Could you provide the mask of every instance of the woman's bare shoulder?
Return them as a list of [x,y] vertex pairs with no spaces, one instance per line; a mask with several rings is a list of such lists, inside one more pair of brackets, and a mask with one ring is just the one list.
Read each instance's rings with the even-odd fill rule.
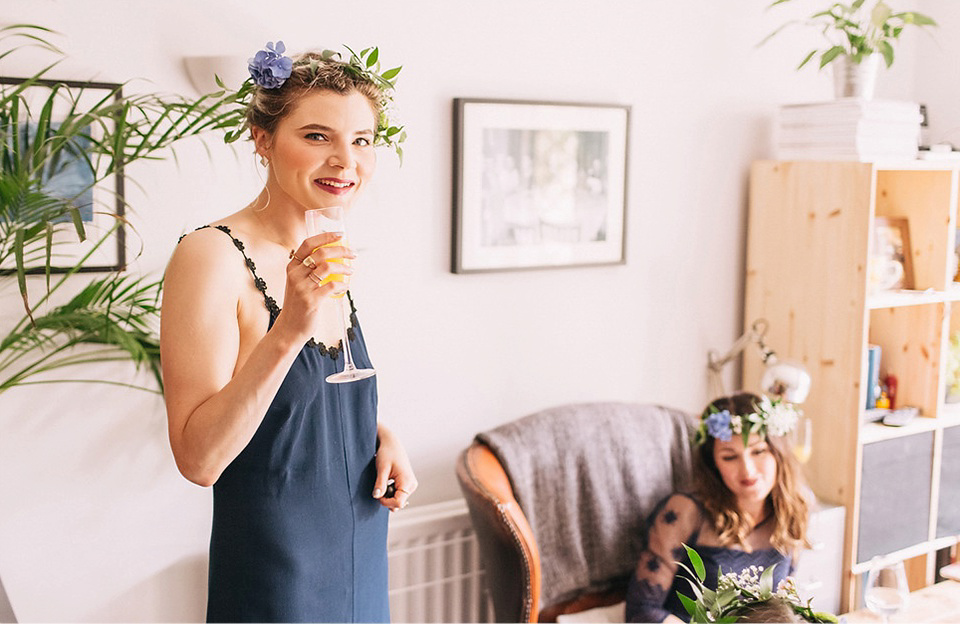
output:
[[248,271],[241,247],[230,234],[229,228],[205,227],[189,233],[182,237],[175,249],[165,271],[164,284],[165,294],[183,293],[189,300],[196,301],[204,299],[204,293],[215,294],[222,299],[227,292],[237,297],[248,279]]

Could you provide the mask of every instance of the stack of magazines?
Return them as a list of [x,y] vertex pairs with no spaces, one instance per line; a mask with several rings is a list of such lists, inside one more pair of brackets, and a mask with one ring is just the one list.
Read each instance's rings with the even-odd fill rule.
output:
[[912,160],[917,158],[922,118],[919,103],[885,100],[864,100],[856,98],[840,98],[829,102],[786,105],[780,108],[776,123],[775,136],[777,158],[781,160],[832,160],[873,161]]

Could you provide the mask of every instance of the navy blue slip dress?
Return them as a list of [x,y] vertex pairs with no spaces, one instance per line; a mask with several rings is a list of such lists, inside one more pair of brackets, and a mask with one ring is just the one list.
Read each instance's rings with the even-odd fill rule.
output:
[[[207,619],[211,622],[370,622],[389,621],[386,543],[388,511],[373,498],[377,441],[377,393],[375,377],[344,384],[328,384],[323,378],[344,368],[340,348],[321,345],[311,339],[298,354],[253,438],[213,485],[213,524],[211,533]],[[242,246],[226,226],[215,227],[229,236],[244,258],[269,312],[271,328],[280,310]],[[360,368],[371,366],[351,299],[351,326],[349,333],[353,357]]]

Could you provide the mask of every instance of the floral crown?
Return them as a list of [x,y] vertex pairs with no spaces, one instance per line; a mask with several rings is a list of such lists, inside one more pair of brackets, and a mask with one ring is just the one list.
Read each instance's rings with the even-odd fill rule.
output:
[[716,591],[708,589],[704,584],[706,572],[702,559],[695,550],[683,544],[693,569],[692,572],[684,563],[678,562],[689,574],[687,578],[695,595],[695,600],[679,592],[678,596],[687,612],[691,617],[690,621],[698,623],[715,622],[735,622],[748,611],[772,600],[779,599],[788,605],[799,617],[808,622],[833,623],[839,621],[833,614],[813,611],[809,599],[805,602],[800,598],[794,579],[788,576],[774,590],[773,583],[773,572],[776,564],[765,569],[761,566],[751,566],[739,573],[718,571],[718,582]]
[[771,400],[764,395],[755,405],[755,411],[749,414],[735,415],[728,410],[719,410],[715,405],[711,404],[694,435],[694,444],[699,445],[707,441],[708,437],[727,442],[734,434],[741,435],[745,446],[747,445],[751,435],[757,432],[762,438],[768,435],[781,436],[788,434],[794,429],[802,413],[796,406],[780,399]]
[[[402,162],[402,149],[400,145],[407,137],[403,126],[395,124],[390,118],[397,114],[393,108],[393,95],[397,76],[403,67],[399,66],[381,72],[378,47],[370,47],[356,53],[350,47],[344,46],[350,54],[348,60],[343,60],[340,52],[325,49],[319,54],[324,61],[335,60],[343,65],[343,69],[357,79],[375,84],[381,91],[380,111],[374,138],[374,145],[385,145],[394,149]],[[252,58],[248,60],[249,79],[234,93],[233,99],[243,105],[243,112],[249,106],[255,87],[266,89],[279,89],[292,74],[294,66],[309,66],[315,76],[320,63],[315,59],[296,61],[284,54],[286,49],[282,40],[275,43],[270,42]],[[240,137],[246,129],[246,124],[238,119],[231,119],[223,128],[234,127],[226,133],[225,141],[229,143]],[[217,77],[217,83],[221,88],[228,89]]]

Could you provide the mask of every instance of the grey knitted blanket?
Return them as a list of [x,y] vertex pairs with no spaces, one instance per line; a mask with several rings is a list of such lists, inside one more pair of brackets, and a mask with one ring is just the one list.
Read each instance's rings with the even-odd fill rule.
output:
[[622,583],[637,563],[645,518],[661,498],[689,485],[691,417],[683,412],[659,406],[622,403],[594,403],[563,406],[543,411],[477,435],[477,439],[489,446],[503,464],[517,499],[532,528],[539,548],[542,576],[541,609],[572,596],[584,588],[600,589]]

